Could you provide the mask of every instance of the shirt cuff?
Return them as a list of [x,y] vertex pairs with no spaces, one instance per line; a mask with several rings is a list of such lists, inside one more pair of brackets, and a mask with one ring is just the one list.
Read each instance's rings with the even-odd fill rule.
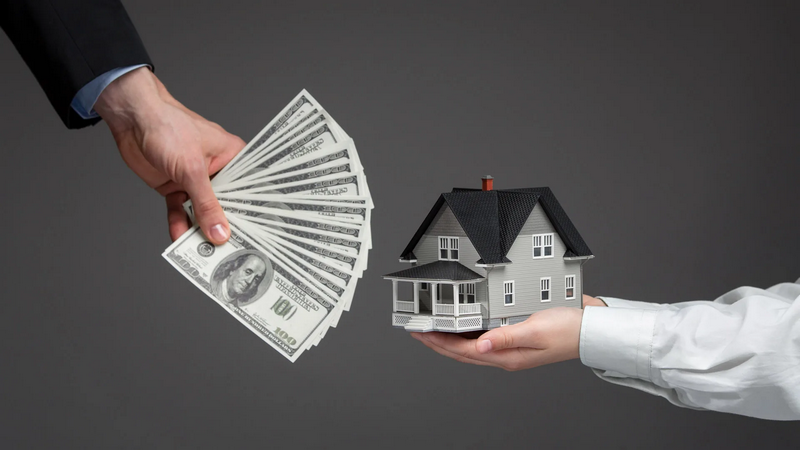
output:
[[664,305],[655,303],[636,301],[626,300],[612,297],[598,296],[597,298],[601,299],[607,306],[617,308],[641,309],[648,310],[657,310],[661,309]]
[[620,377],[632,377],[651,382],[651,352],[656,318],[660,311],[655,309],[635,309],[619,307],[597,307],[587,306],[584,310],[581,327],[579,351],[581,360],[584,365],[597,369],[609,371],[608,375]]
[[145,64],[140,64],[119,68],[113,69],[99,76],[79,90],[71,102],[71,106],[79,116],[85,119],[90,119],[98,117],[98,114],[94,111],[93,107],[99,97],[105,88],[116,79],[131,71],[149,65]]

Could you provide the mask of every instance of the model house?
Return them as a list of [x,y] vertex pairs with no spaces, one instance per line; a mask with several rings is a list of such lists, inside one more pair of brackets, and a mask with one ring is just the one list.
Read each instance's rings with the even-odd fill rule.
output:
[[393,308],[392,325],[411,331],[439,331],[458,332],[490,329],[523,321],[536,311],[557,306],[582,307],[582,265],[594,256],[548,187],[536,188],[493,190],[493,179],[487,176],[483,178],[482,189],[456,189],[440,196],[400,257],[401,262],[409,264],[409,268],[383,276],[393,285]]

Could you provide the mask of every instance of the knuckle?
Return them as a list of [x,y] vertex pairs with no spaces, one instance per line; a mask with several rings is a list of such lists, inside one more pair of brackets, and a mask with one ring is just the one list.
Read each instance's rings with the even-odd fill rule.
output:
[[191,158],[184,162],[184,172],[188,178],[192,180],[208,176],[207,172],[208,170],[204,160],[197,158]]
[[502,348],[513,348],[514,344],[514,340],[512,335],[508,333],[503,333],[501,336],[501,342]]
[[205,215],[209,214],[214,213],[218,210],[218,205],[215,199],[209,199],[202,201],[193,201],[193,205],[195,212],[199,215]]

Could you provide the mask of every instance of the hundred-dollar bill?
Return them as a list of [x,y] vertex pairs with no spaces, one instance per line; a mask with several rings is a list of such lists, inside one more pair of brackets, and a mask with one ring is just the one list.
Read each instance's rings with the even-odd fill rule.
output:
[[365,181],[361,173],[351,173],[344,175],[334,174],[317,177],[310,180],[302,180],[230,192],[216,192],[218,197],[236,197],[241,195],[282,194],[287,196],[304,197],[324,196],[329,197],[336,197],[340,199],[346,199],[360,196],[364,189]]
[[[371,209],[365,206],[366,200],[341,200],[335,199],[317,200],[306,197],[296,197],[264,194],[260,195],[226,197],[220,194],[218,199],[223,209],[231,208],[241,215],[269,218],[274,215],[285,221],[287,218],[296,219],[295,223],[344,234],[366,243],[367,249],[372,249],[371,222]],[[194,222],[194,214],[190,200],[183,205],[186,212]]]
[[354,175],[362,172],[361,168],[353,165],[352,162],[335,160],[302,170],[262,177],[254,180],[243,180],[230,183],[223,187],[217,189],[217,193],[253,192],[257,192],[277,186],[291,186],[299,184],[302,182],[310,182],[324,179],[333,175],[343,176],[348,175]]
[[253,162],[267,154],[287,144],[306,131],[315,125],[323,122],[326,118],[320,114],[320,110],[316,108],[304,115],[298,117],[293,123],[274,135],[268,142],[255,149],[251,150],[248,154],[238,159],[234,165],[230,166],[226,166],[227,171],[222,179],[217,183],[211,183],[215,186],[234,181],[239,178],[242,173],[252,166]]
[[290,256],[297,256],[296,260],[316,271],[320,271],[327,277],[343,274],[352,274],[346,280],[345,293],[337,301],[343,304],[343,309],[348,310],[353,297],[355,283],[363,275],[363,269],[358,269],[361,265],[357,258],[330,251],[311,242],[303,242],[296,239],[281,239],[279,235],[272,240],[276,245],[291,252]]
[[341,280],[334,281],[332,272],[336,269],[322,264],[310,264],[288,249],[280,240],[263,233],[252,225],[241,222],[237,217],[230,217],[231,221],[238,224],[240,228],[248,231],[252,237],[289,267],[297,271],[310,283],[318,288],[328,296],[333,298],[332,302],[344,310],[349,310],[352,300],[356,284],[358,279],[353,277],[349,279],[346,286],[341,286]]
[[255,242],[231,224],[231,239],[225,244],[218,246],[210,244],[197,226],[184,234],[164,252],[163,257],[196,286],[208,295],[253,332],[291,361],[295,361],[307,346],[307,341],[334,310],[335,304],[329,301],[308,283],[294,270],[282,263],[267,250]]
[[224,212],[245,216],[248,220],[259,221],[267,225],[272,225],[268,222],[273,222],[283,230],[301,237],[311,237],[332,244],[352,249],[356,252],[360,251],[367,240],[363,232],[363,224],[350,224],[317,218],[309,219],[306,214],[292,215],[283,209],[276,209],[270,212],[261,212],[240,208],[240,203],[221,200]]
[[349,275],[349,271],[345,268],[341,268],[313,256],[310,252],[299,250],[297,246],[291,245],[284,240],[261,234],[272,245],[271,249],[287,257],[301,270],[310,276],[320,280],[328,280],[323,286],[331,291],[325,290],[336,297],[337,305],[341,305],[344,310],[349,310],[351,305],[358,277]]
[[300,118],[305,116],[318,107],[316,100],[304,89],[263,129],[219,172],[216,178],[220,178],[219,183],[223,183],[227,180],[226,175],[228,171],[237,166],[240,160],[256,150],[263,145],[269,143],[271,138],[277,133],[285,128]]
[[330,202],[306,197],[302,198],[286,198],[286,196],[275,196],[269,197],[254,195],[227,196],[219,195],[220,204],[258,212],[287,214],[292,217],[296,217],[301,219],[318,220],[356,226],[365,223],[369,210],[364,204],[340,202]]
[[360,170],[363,170],[355,145],[351,138],[313,153],[308,153],[305,155],[292,160],[286,163],[271,167],[265,170],[264,176],[288,173],[296,171],[303,171],[311,169],[333,161],[348,162]]
[[[228,214],[234,214],[256,224],[261,225],[265,231],[290,239],[296,239],[302,242],[312,243],[337,253],[343,253],[355,258],[366,259],[361,257],[366,257],[366,245],[359,241],[344,238],[340,235],[325,231],[316,231],[312,228],[295,225],[289,222],[312,224],[310,221],[304,221],[288,218],[284,219],[271,214],[264,214],[223,206],[223,211]],[[360,262],[359,266],[364,267],[366,263]],[[323,224],[316,223],[317,227]]]
[[[325,323],[325,327],[332,326],[337,323],[345,303],[349,306],[355,286],[355,281],[349,291],[331,282],[322,272],[309,267],[303,264],[299,264],[289,256],[286,250],[272,239],[259,232],[259,230],[251,225],[238,220],[237,217],[230,217],[231,223],[236,224],[238,229],[242,230],[252,239],[258,242],[260,246],[268,250],[273,257],[299,274],[298,277],[321,290],[316,292],[325,293],[327,298],[335,297],[330,303],[336,305]],[[321,329],[320,332],[323,336],[327,329]]]
[[[331,303],[335,305],[332,311],[314,334],[317,338],[310,337],[307,341],[307,348],[316,344],[327,331],[328,327],[336,325],[343,311],[343,303],[350,304],[352,299],[352,291],[341,293],[337,299],[335,295],[331,295],[331,290],[324,285],[327,281],[321,275],[313,276],[313,271],[309,271],[304,267],[296,265],[291,259],[286,258],[285,253],[281,246],[275,245],[273,241],[268,239],[264,239],[263,235],[259,234],[259,230],[251,225],[237,220],[237,218],[232,217],[231,222],[237,225],[237,228],[250,239],[258,242],[260,246],[270,252],[271,256],[295,272],[298,278],[305,280],[309,284],[318,288],[317,292],[322,295]],[[355,282],[352,287],[355,288]]]
[[[283,135],[266,147],[262,147],[251,153],[246,160],[240,161],[237,167],[233,169],[227,181],[231,182],[243,177],[245,173],[251,171],[255,164],[262,162],[262,171],[258,175],[265,175],[272,171],[271,162],[276,160],[271,157],[292,148],[292,153],[304,152],[309,155],[313,152],[307,151],[311,148],[320,151],[328,146],[327,141],[324,146],[317,142],[307,143],[310,136],[314,134],[315,129],[318,133],[325,129],[322,125],[328,125],[335,137],[341,137],[341,142],[353,142],[343,131],[335,128],[329,119],[329,115],[323,111],[314,110],[308,115],[295,123],[291,129],[284,131]],[[305,143],[305,145],[296,145],[299,143]]]
[[[285,164],[277,167],[273,166],[265,169],[256,177],[246,180],[236,180],[225,184],[224,191],[231,187],[257,183],[267,181],[267,178],[274,178],[275,176],[297,172],[299,173],[306,172],[313,169],[323,167],[328,167],[330,163],[338,162],[339,164],[350,163],[356,170],[363,171],[355,146],[352,140],[346,140],[313,153],[308,153],[302,157],[293,160],[291,164]],[[221,191],[224,189],[217,189]]]
[[261,246],[271,251],[273,255],[297,273],[319,289],[333,303],[338,303],[345,294],[345,288],[353,277],[346,269],[334,267],[320,262],[315,265],[305,265],[303,260],[289,250],[275,238],[252,224],[236,216],[229,216],[229,221],[236,224],[239,229],[245,232]]
[[322,116],[320,108],[315,108],[304,115],[298,115],[297,119],[292,123],[274,135],[266,143],[251,151],[247,155],[240,158],[232,168],[231,166],[226,174],[225,182],[229,182],[235,180],[241,172],[247,168],[254,160],[275,149],[286,144],[315,125],[321,123],[326,117]]
[[[318,344],[329,328],[337,325],[342,313],[351,307],[357,282],[367,267],[368,251],[372,246],[370,219],[373,205],[366,176],[353,140],[305,89],[288,105],[213,178],[212,185],[231,226],[232,239],[222,246],[212,246],[195,226],[163,255],[189,279],[243,323],[292,361],[304,350]],[[194,219],[191,201],[184,203],[185,211]],[[285,325],[275,325],[280,320],[289,320]],[[320,319],[314,324],[309,318]]]
[[361,251],[366,250],[366,244],[356,240],[348,239],[338,236],[333,233],[316,232],[306,227],[295,225],[290,222],[310,222],[270,215],[261,215],[248,211],[238,210],[234,208],[222,207],[227,214],[233,214],[260,225],[264,227],[265,231],[271,232],[275,231],[280,235],[289,238],[298,239],[302,241],[309,240],[337,252],[344,253],[355,256],[366,253]]
[[[308,257],[333,266],[357,278],[361,277],[361,265],[357,254],[351,254],[334,249],[324,245],[320,245],[312,239],[301,238],[279,230],[274,228],[259,227],[260,231],[288,248],[301,253]],[[249,221],[258,224],[259,222]]]
[[[223,200],[219,202],[226,214],[234,214],[254,223],[263,225],[266,231],[281,230],[280,235],[291,238],[296,238],[301,241],[313,241],[316,245],[330,249],[340,253],[345,253],[358,256],[358,269],[363,272],[367,266],[368,262],[369,234],[364,232],[364,226],[360,224],[347,224],[321,219],[310,220],[302,215],[294,216],[292,212],[274,208],[263,208],[255,207],[248,209],[248,205]],[[242,203],[250,202],[246,200]]]
[[291,155],[298,157],[319,150],[347,139],[332,128],[328,122],[324,122],[312,128],[280,148],[254,159],[246,168],[237,175],[237,181],[257,177],[261,171],[265,170],[275,163]]
[[333,133],[345,139],[350,139],[349,135],[339,125],[319,104],[308,91],[304,90],[284,109],[284,115],[287,109],[302,101],[304,106],[315,105],[309,112],[307,108],[302,108],[285,122],[283,126],[268,139],[255,149],[251,149],[247,154],[237,158],[235,164],[226,165],[220,184],[236,179],[241,175],[243,169],[248,168],[252,165],[255,156],[260,157],[279,148],[301,134],[307,132],[311,126],[324,122],[328,123]]

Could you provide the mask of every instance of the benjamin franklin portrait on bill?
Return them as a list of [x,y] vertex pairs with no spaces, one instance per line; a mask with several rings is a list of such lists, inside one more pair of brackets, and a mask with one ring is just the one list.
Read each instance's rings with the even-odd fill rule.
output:
[[274,272],[269,259],[262,253],[256,250],[240,250],[223,259],[214,270],[211,277],[211,286],[215,296],[228,306],[244,306],[254,303],[264,294],[271,284]]

